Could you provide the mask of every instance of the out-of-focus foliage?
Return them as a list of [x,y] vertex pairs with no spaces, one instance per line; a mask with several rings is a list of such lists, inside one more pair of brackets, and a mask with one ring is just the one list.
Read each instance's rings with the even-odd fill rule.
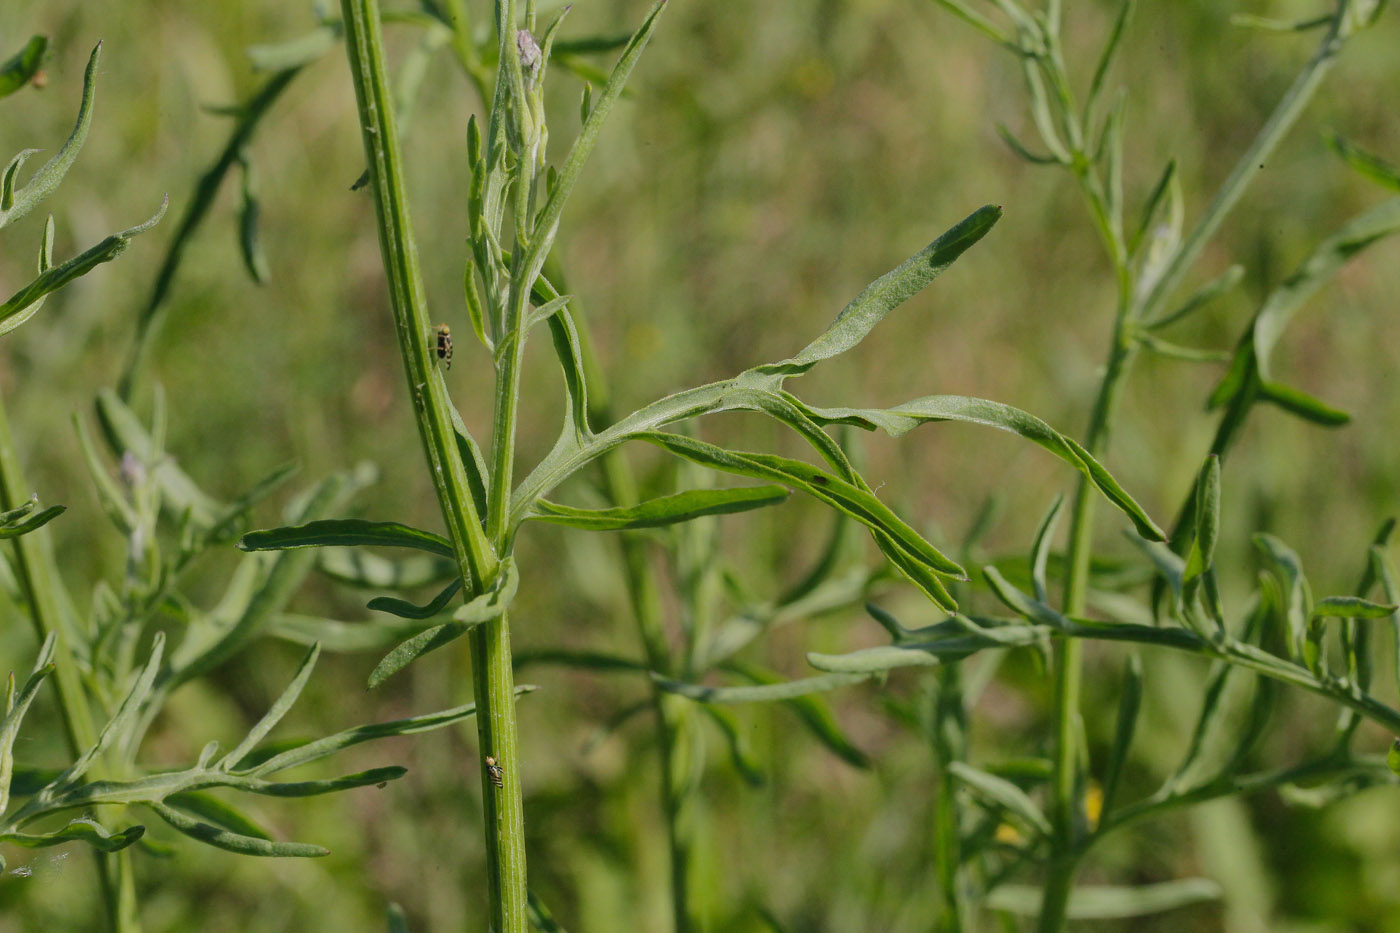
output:
[[[1082,207],[1056,176],[1017,159],[995,135],[998,121],[1028,139],[1022,89],[1002,55],[925,0],[814,0],[746,6],[673,2],[669,21],[583,176],[560,237],[570,290],[585,302],[619,408],[790,354],[794,335],[816,333],[866,281],[927,242],[938,223],[993,200],[1006,210],[996,234],[867,341],[861,354],[807,376],[806,397],[881,407],[935,392],[993,398],[1033,411],[1063,431],[1082,431],[1114,299]],[[172,401],[168,447],[217,494],[232,497],[291,457],[312,477],[370,458],[384,475],[362,498],[366,513],[433,521],[391,335],[368,199],[349,190],[364,167],[343,56],[310,64],[251,144],[267,284],[250,281],[238,243],[244,191],[226,183],[174,284],[152,365]],[[857,771],[768,710],[740,710],[737,725],[767,778],[750,788],[717,758],[707,775],[697,880],[714,929],[761,929],[764,910],[793,930],[923,929],[935,899],[927,750],[879,709],[883,692],[863,686],[832,697],[838,719],[874,767]],[[97,125],[57,204],[62,255],[150,212],[151,191],[169,191],[175,213],[228,137],[230,119],[207,108],[245,100],[257,85],[245,48],[312,29],[309,4],[24,4],[0,0],[0,19],[13,36],[50,35],[47,86],[7,98],[0,150],[67,137],[73,115],[46,95],[78,86],[91,39],[106,40]],[[410,769],[389,791],[277,811],[277,837],[316,840],[332,850],[326,859],[268,865],[184,844],[141,891],[148,930],[379,929],[387,900],[402,903],[412,930],[480,925],[480,833],[462,799],[471,735],[461,730],[402,744],[389,759]],[[1361,558],[1335,542],[1365,542],[1400,503],[1400,399],[1388,382],[1400,336],[1400,269],[1393,242],[1345,269],[1295,322],[1273,356],[1272,372],[1356,415],[1357,425],[1327,434],[1275,411],[1256,416],[1234,451],[1230,471],[1257,480],[1247,494],[1227,497],[1216,564],[1252,567],[1247,529],[1262,528],[1297,547],[1319,592],[1349,592]],[[1338,929],[1396,929],[1399,818],[1392,793],[1374,791],[1316,811],[1275,795],[1228,802],[1119,835],[1097,851],[1089,884],[1209,875],[1231,893],[1224,905],[1193,906],[1132,929],[1277,929],[1316,921]],[[629,727],[590,743],[601,723],[643,695],[641,685],[570,673],[532,673],[548,699],[521,705],[532,885],[571,929],[659,929],[666,917],[664,841],[648,730]],[[1145,197],[1165,156],[1175,156],[1188,213],[1197,214],[1310,49],[1310,39],[1231,28],[1224,3],[1141,3],[1114,72],[1127,92],[1129,204]],[[1348,55],[1229,223],[1211,271],[1245,265],[1243,283],[1172,335],[1191,346],[1229,346],[1269,291],[1327,234],[1376,200],[1377,187],[1336,157],[1318,130],[1327,126],[1369,151],[1400,159],[1400,127],[1391,108],[1400,24],[1392,10]],[[117,377],[168,228],[134,241],[128,254],[50,297],[45,313],[4,339],[0,375],[34,483],[70,511],[50,527],[62,565],[95,579],[123,557],[87,531],[104,523],[68,419]],[[1013,438],[953,425],[897,441],[864,437],[870,478],[938,541],[959,541],[992,489],[1009,490],[978,544],[989,555],[1022,548],[1066,475]],[[406,144],[420,246],[434,308],[464,336],[471,330],[460,298],[467,115],[480,105],[447,54],[430,58]],[[1198,413],[1224,370],[1147,358],[1132,382],[1108,465],[1154,517],[1167,517],[1191,483],[1212,424]],[[556,534],[540,523],[524,545],[531,563],[557,565],[557,588],[523,588],[513,605],[519,649],[611,646],[636,653],[610,541]],[[372,695],[361,689],[379,653],[325,660],[284,727],[305,735],[466,703],[465,649],[450,648]],[[150,738],[150,754],[173,765],[196,759],[207,736],[239,737],[279,695],[306,649],[288,643],[178,696]],[[739,581],[752,592],[778,591],[818,555],[826,527],[817,510],[799,502],[721,521]],[[1189,735],[1206,670],[1186,658],[1147,654],[1146,702],[1123,787],[1149,791]],[[82,928],[98,905],[65,894],[76,857],[54,848],[12,860],[0,883],[0,907],[17,929]],[[969,724],[975,750],[1035,747],[1047,720],[1048,686],[1027,660],[1003,667]],[[804,650],[843,652],[888,641],[878,626],[846,613],[767,640],[765,665],[801,677]],[[1332,710],[1304,696],[1285,697],[1265,752],[1291,759],[1334,725]],[[626,32],[644,4],[594,0],[577,4],[568,26],[580,34]],[[1079,3],[1067,22],[1069,53],[1093,56],[1118,4]],[[524,450],[543,455],[558,425],[552,385],[524,398]],[[1121,654],[1091,647],[1086,705],[1116,706]],[[61,762],[56,713],[41,698],[26,724],[29,758]],[[341,586],[303,592],[294,609],[349,620],[368,614]],[[0,656],[23,671],[38,651],[27,625],[0,629]],[[769,428],[740,417],[718,425],[728,447],[771,447]],[[32,278],[33,253],[0,255],[0,296]],[[1285,19],[1315,12],[1304,2],[1236,4]],[[449,375],[462,398],[489,382],[460,361]],[[554,114],[576,105],[580,83],[554,78]],[[408,55],[418,32],[391,26],[391,54]],[[12,241],[39,242],[42,217],[16,222]],[[1099,755],[1113,741],[1111,717],[1089,721]],[[884,691],[900,697],[917,682],[894,674]],[[1253,580],[1222,578],[1226,599]],[[1390,739],[1364,729],[1362,739],[1380,751]],[[556,115],[553,148],[569,143]]]

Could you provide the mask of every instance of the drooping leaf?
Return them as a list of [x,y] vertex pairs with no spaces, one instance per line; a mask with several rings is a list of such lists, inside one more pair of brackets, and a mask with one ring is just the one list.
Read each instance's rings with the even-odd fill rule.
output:
[[159,802],[151,802],[145,804],[164,821],[179,832],[196,840],[215,847],[240,854],[261,857],[321,857],[330,854],[330,850],[320,846],[300,843],[280,842],[256,836],[242,834],[212,823],[204,821],[175,807]]
[[953,761],[948,766],[950,774],[976,795],[984,800],[1000,807],[1015,817],[1028,828],[1048,838],[1052,831],[1048,818],[1023,790],[1010,781],[960,761]]
[[369,601],[367,608],[392,614],[406,619],[423,620],[431,618],[441,613],[450,603],[452,599],[461,588],[461,579],[454,579],[428,603],[421,606],[402,600],[390,597],[377,597]]

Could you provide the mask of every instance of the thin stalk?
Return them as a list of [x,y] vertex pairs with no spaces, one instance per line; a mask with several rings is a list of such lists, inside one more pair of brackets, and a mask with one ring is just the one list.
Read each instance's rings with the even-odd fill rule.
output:
[[962,689],[962,664],[948,664],[937,669],[932,715],[932,740],[938,784],[935,801],[934,822],[937,867],[943,908],[936,927],[939,933],[959,933],[966,928],[968,909],[960,880],[963,861],[956,783],[948,771],[950,763],[966,759],[965,728],[966,712]]
[[[466,600],[475,596],[499,574],[499,560],[474,505],[450,417],[450,404],[429,340],[432,330],[410,222],[400,149],[384,55],[377,0],[342,0],[347,52],[354,83],[392,309],[415,416],[441,510],[452,541]],[[470,635],[477,717],[487,859],[490,928],[498,933],[526,933],[528,904],[519,757],[508,622],[505,616],[477,627]],[[500,501],[510,493],[509,472],[494,474],[491,511],[501,515]],[[498,788],[483,762],[488,755],[500,765],[502,786]],[[503,540],[503,524],[493,525],[497,545]]]
[[[57,688],[61,718],[71,753],[76,757],[96,744],[97,734],[59,601],[57,571],[47,539],[48,529],[41,529],[12,539],[13,568],[41,643],[52,633],[56,638],[54,678]],[[108,855],[97,853],[97,869],[109,924],[116,933],[140,933],[141,927],[129,852],[123,851]],[[29,491],[18,460],[3,400],[0,398],[0,509],[15,509],[28,499]]]
[[[688,933],[701,927],[690,906],[691,872],[697,840],[698,815],[698,772],[704,760],[694,703],[653,685],[652,696],[659,738],[661,792],[667,827],[673,924],[675,933]],[[649,668],[671,677],[686,675],[673,660],[663,625],[662,606],[644,535],[624,532],[620,537],[629,601]],[[607,380],[603,379],[584,313],[575,302],[571,309],[578,334],[585,379],[589,383],[590,420],[596,423],[613,423]],[[639,501],[635,478],[625,454],[616,448],[599,459],[604,495],[613,506],[631,506]],[[555,282],[562,288],[562,275],[555,275]]]
[[1165,269],[1136,312],[1137,317],[1149,320],[1176,289],[1228,214],[1236,205],[1251,181],[1265,166],[1267,160],[1297,119],[1334,63],[1348,37],[1342,32],[1351,0],[1341,0],[1327,32],[1316,51],[1288,89],[1248,149],[1240,158],[1196,225],[1170,259]]
[[[1243,192],[1298,117],[1334,61],[1345,39],[1341,31],[1348,3],[1342,0],[1327,36],[1277,106],[1247,151],[1243,154],[1206,211],[1146,297],[1134,306],[1132,299],[1132,271],[1105,212],[1102,190],[1094,173],[1080,168],[1085,164],[1076,152],[1076,174],[1115,270],[1119,299],[1108,358],[1083,446],[1097,456],[1106,449],[1121,387],[1136,353],[1126,329],[1129,318],[1149,318],[1175,290]],[[1053,846],[1038,925],[1040,933],[1056,933],[1064,928],[1066,908],[1086,842],[1082,839],[1078,779],[1079,753],[1078,745],[1082,647],[1077,639],[1061,639],[1055,655],[1054,723],[1055,751],[1052,790]],[[1064,597],[1065,612],[1073,616],[1084,613],[1096,501],[1085,481],[1077,487],[1072,516]],[[1058,60],[1048,66],[1055,86],[1064,85]]]

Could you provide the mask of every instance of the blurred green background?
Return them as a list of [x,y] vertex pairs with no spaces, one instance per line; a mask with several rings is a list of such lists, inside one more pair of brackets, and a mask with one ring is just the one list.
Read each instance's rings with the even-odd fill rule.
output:
[[[796,386],[812,404],[888,405],[935,392],[985,396],[1027,409],[1067,432],[1082,432],[1107,342],[1114,291],[1085,212],[1063,174],[1021,162],[995,136],[998,122],[1030,135],[1017,63],[926,0],[798,0],[759,4],[674,1],[585,174],[559,236],[570,289],[586,304],[619,410],[792,353],[819,332],[857,290],[984,202],[1003,205],[1006,219],[950,272],[849,353]],[[367,459],[382,471],[357,514],[437,527],[390,326],[369,198],[348,190],[364,165],[344,57],[338,48],[300,75],[254,140],[272,282],[259,288],[244,273],[236,249],[236,183],[228,183],[181,269],[153,366],[171,401],[169,449],[210,492],[230,497],[288,459],[307,481]],[[54,43],[47,87],[5,100],[0,151],[57,146],[70,129],[88,51],[105,40],[93,130],[79,161],[54,199],[60,257],[147,217],[168,191],[172,214],[121,257],[66,290],[0,348],[0,383],[33,485],[71,510],[51,527],[68,585],[83,598],[98,578],[119,576],[124,552],[93,497],[69,419],[116,379],[159,260],[196,179],[222,147],[230,124],[203,108],[243,100],[258,83],[245,48],[302,35],[316,20],[304,3],[0,1],[0,53],[41,32]],[[712,930],[760,929],[759,904],[793,930],[928,930],[935,895],[929,750],[882,711],[882,696],[918,694],[921,674],[834,695],[838,719],[876,764],[866,773],[836,760],[777,710],[739,710],[768,775],[762,789],[743,785],[713,742],[698,866]],[[325,860],[258,862],[177,840],[176,859],[137,858],[148,930],[377,930],[387,900],[403,904],[416,931],[485,927],[474,726],[460,730],[354,750],[339,770],[400,762],[410,775],[386,788],[296,803],[259,800],[253,810],[282,836],[329,846]],[[1400,506],[1400,397],[1392,381],[1400,339],[1400,245],[1387,243],[1346,268],[1284,335],[1275,369],[1285,380],[1356,414],[1352,426],[1327,432],[1270,409],[1254,417],[1225,472],[1227,601],[1254,577],[1249,532],[1267,529],[1299,548],[1318,594],[1350,591],[1377,525]],[[1089,859],[1086,881],[1126,883],[1202,874],[1226,886],[1227,900],[1131,925],[1131,930],[1400,930],[1400,813],[1393,791],[1373,791],[1317,811],[1270,797],[1218,804],[1121,834]],[[638,721],[585,753],[583,745],[607,716],[645,694],[641,683],[535,668],[520,677],[545,688],[520,704],[532,884],[570,930],[666,930],[667,872],[652,733]],[[1111,82],[1126,92],[1129,217],[1170,156],[1178,159],[1191,223],[1315,44],[1311,36],[1270,36],[1228,26],[1234,10],[1286,17],[1319,12],[1320,2],[1141,3]],[[1203,260],[1200,280],[1239,261],[1245,285],[1173,333],[1184,344],[1230,348],[1264,295],[1328,232],[1384,195],[1325,149],[1324,127],[1400,160],[1400,124],[1394,113],[1400,19],[1393,10],[1348,53]],[[952,425],[861,441],[873,485],[942,543],[957,543],[994,492],[1000,507],[982,547],[991,554],[1024,552],[1047,503],[1073,479],[1060,464],[1009,435]],[[480,104],[446,52],[432,60],[406,149],[415,220],[434,315],[459,333],[450,384],[476,437],[489,436],[487,357],[471,339],[463,302],[466,119]],[[525,581],[513,612],[516,649],[558,645],[639,654],[608,539],[530,528],[521,549]],[[1133,376],[1107,464],[1156,519],[1169,521],[1206,450],[1214,422],[1201,411],[1219,368],[1144,358]],[[369,695],[362,686],[377,655],[328,656],[282,733],[309,735],[468,701],[465,649],[454,646]],[[178,695],[148,741],[144,761],[185,762],[211,737],[233,741],[282,688],[302,649],[270,641]],[[91,929],[97,900],[85,851],[16,853],[0,883],[0,931]],[[722,523],[734,570],[753,592],[775,592],[811,559],[824,518],[797,502]],[[1129,794],[1149,791],[1178,753],[1195,714],[1199,665],[1148,654],[1148,716],[1135,749]],[[972,722],[976,754],[995,760],[1044,750],[1048,683],[1022,664],[987,692]],[[752,655],[800,677],[804,650],[840,651],[884,642],[873,622],[855,611],[776,631]],[[558,378],[537,346],[527,377],[522,460],[543,454],[559,426]],[[1295,762],[1334,721],[1327,705],[1290,697],[1260,761]],[[1070,60],[1082,83],[1117,5],[1100,0],[1067,5]],[[1086,704],[1092,741],[1106,741],[1122,653],[1091,647]],[[563,35],[627,32],[641,17],[641,1],[578,0]],[[39,211],[4,234],[0,294],[27,281],[42,219]],[[348,621],[367,617],[362,595],[314,578],[292,608]],[[553,70],[551,153],[559,157],[577,125],[578,80]],[[789,443],[757,419],[722,418],[705,432],[753,450]],[[35,648],[27,621],[12,619],[0,631],[3,665],[27,669]],[[234,550],[201,563],[190,596],[212,598],[239,558]],[[54,764],[63,750],[37,718],[22,737],[20,756]],[[934,615],[897,588],[882,601],[913,626]],[[1115,520],[1102,517],[1103,552],[1130,555]],[[390,27],[391,55],[417,40],[411,27]],[[277,508],[263,506],[255,523],[277,524]]]

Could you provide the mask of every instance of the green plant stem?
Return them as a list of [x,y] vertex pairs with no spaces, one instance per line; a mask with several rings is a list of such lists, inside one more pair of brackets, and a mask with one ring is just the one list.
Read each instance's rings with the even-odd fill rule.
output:
[[[704,752],[693,702],[663,690],[652,681],[652,700],[658,729],[661,794],[667,827],[673,924],[675,933],[688,933],[700,927],[691,907],[691,874],[699,822],[698,779]],[[688,673],[673,662],[663,624],[662,607],[645,535],[625,532],[619,537],[629,599],[649,669],[674,677],[683,677]],[[613,423],[609,387],[598,362],[584,314],[575,301],[572,309],[590,401],[589,420],[594,423]],[[604,495],[615,506],[631,506],[639,501],[635,478],[625,454],[616,448],[599,458]],[[556,274],[553,281],[563,283],[562,275]]]
[[[75,758],[94,745],[97,739],[93,718],[63,617],[58,590],[57,572],[47,540],[47,528],[12,539],[13,567],[41,643],[52,633],[56,640],[54,677],[58,692],[60,713],[66,738]],[[96,853],[98,874],[110,927],[118,933],[141,933],[132,867],[128,851],[107,855]],[[19,506],[30,497],[14,445],[4,401],[0,398],[0,508],[8,510]]]
[[1135,311],[1135,316],[1150,320],[1177,288],[1230,211],[1235,207],[1250,182],[1265,166],[1269,157],[1298,118],[1333,65],[1347,38],[1343,30],[1350,4],[1349,0],[1341,0],[1326,34],[1315,52],[1287,90],[1250,146],[1237,162],[1198,222],[1169,260],[1160,277]]
[[[1119,295],[1109,354],[1083,445],[1096,457],[1106,448],[1121,386],[1136,352],[1126,327],[1130,319],[1151,319],[1178,286],[1251,181],[1301,113],[1340,51],[1344,38],[1341,31],[1348,3],[1343,0],[1328,34],[1240,159],[1195,227],[1169,261],[1159,280],[1140,302],[1132,302],[1132,272],[1104,208],[1102,188],[1084,160],[1077,155],[1074,169],[1115,270]],[[1038,926],[1040,933],[1056,933],[1064,928],[1065,915],[1082,851],[1078,744],[1082,649],[1078,639],[1060,639],[1055,656],[1054,722],[1055,748],[1052,793],[1053,847]],[[1064,609],[1070,616],[1084,613],[1096,501],[1087,483],[1081,482],[1076,490],[1068,549],[1068,574],[1065,582]],[[1050,65],[1051,72],[1062,71],[1057,60]],[[1060,103],[1067,108],[1073,104],[1062,94]],[[1068,87],[1062,79],[1051,82],[1058,88]]]
[[[401,156],[385,62],[378,4],[373,0],[342,0],[347,52],[355,88],[393,314],[418,428],[463,582],[464,598],[470,600],[492,583],[499,572],[499,560],[474,505],[450,416],[450,404],[429,340],[432,331],[409,216]],[[480,754],[491,929],[497,933],[527,933],[528,904],[519,757],[508,622],[505,615],[475,628],[470,635]],[[503,514],[500,503],[509,497],[510,473],[495,473],[491,491],[491,513]],[[483,762],[493,756],[502,769],[502,786],[497,789]],[[504,526],[499,520],[492,525],[497,545],[504,539]],[[506,435],[513,447],[513,423]]]
[[959,933],[966,927],[967,905],[962,891],[961,874],[963,860],[956,783],[950,773],[949,764],[966,758],[965,739],[966,711],[962,689],[962,664],[948,664],[937,668],[932,711],[932,741],[938,784],[936,796],[933,827],[936,849],[936,861],[943,907],[937,926],[938,933]]

